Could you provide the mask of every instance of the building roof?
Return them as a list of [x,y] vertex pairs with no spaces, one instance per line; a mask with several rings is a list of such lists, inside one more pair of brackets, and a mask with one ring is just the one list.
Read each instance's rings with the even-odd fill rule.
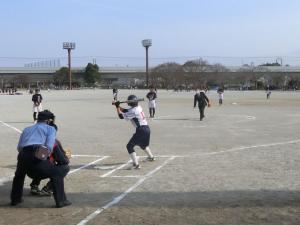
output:
[[[19,73],[31,73],[29,74],[38,73],[53,73],[61,68],[58,67],[56,69],[55,67],[51,68],[37,68],[19,67],[0,67],[0,74]],[[100,72],[107,73],[134,73],[142,72],[144,73],[146,71],[144,67],[100,67]],[[72,71],[75,72],[83,72],[85,69],[85,67],[72,67]]]
[[[17,74],[19,73],[26,74],[26,73],[31,74],[38,73],[36,74],[51,73],[56,73],[54,72],[60,69],[59,67],[54,68],[40,68],[18,67],[0,67],[0,74]],[[145,73],[146,71],[145,67],[100,67],[100,72],[103,73]],[[263,66],[262,68],[266,69],[267,71],[274,72],[300,72],[300,66]],[[246,69],[251,67],[229,66],[225,67],[231,71],[234,72],[240,71],[238,70],[242,69]],[[85,67],[72,67],[72,71],[75,72],[83,72],[85,69]]]

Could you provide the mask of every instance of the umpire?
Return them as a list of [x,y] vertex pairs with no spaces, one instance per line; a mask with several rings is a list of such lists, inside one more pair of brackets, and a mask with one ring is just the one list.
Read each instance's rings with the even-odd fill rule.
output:
[[204,91],[202,87],[201,90],[196,92],[195,96],[194,97],[194,109],[196,106],[198,102],[198,106],[200,114],[200,121],[202,121],[204,117],[205,117],[204,112],[205,107],[209,104],[209,100]]
[[43,179],[50,178],[53,186],[53,195],[56,203],[56,207],[60,208],[71,204],[66,197],[64,189],[64,175],[65,177],[64,169],[59,166],[52,164],[49,159],[43,160],[38,158],[36,152],[39,150],[40,146],[46,146],[50,154],[54,146],[56,134],[54,127],[47,125],[53,123],[54,123],[55,115],[46,109],[38,114],[37,123],[29,127],[25,128],[20,137],[17,149],[19,150],[18,161],[14,179],[13,180],[11,195],[11,205],[14,206],[22,202],[23,189],[25,176],[27,175],[32,178],[36,178]]

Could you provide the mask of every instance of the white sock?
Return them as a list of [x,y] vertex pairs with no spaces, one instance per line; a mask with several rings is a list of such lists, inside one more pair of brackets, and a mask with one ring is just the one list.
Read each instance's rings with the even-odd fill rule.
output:
[[149,147],[146,147],[144,151],[145,151],[145,153],[149,156],[147,157],[153,158],[153,155]]
[[138,165],[139,164],[138,161],[137,157],[136,152],[132,152],[130,155],[131,158],[134,165]]

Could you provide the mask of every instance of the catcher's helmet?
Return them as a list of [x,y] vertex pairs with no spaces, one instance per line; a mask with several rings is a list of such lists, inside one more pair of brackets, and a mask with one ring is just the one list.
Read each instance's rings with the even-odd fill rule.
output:
[[55,120],[55,116],[52,112],[48,110],[45,110],[43,111],[39,113],[38,112],[38,116],[37,120],[40,121],[46,121],[50,122]]
[[128,101],[132,101],[133,102],[129,102],[128,105],[132,107],[136,107],[138,104],[138,100],[137,96],[133,95],[129,95],[127,99]]

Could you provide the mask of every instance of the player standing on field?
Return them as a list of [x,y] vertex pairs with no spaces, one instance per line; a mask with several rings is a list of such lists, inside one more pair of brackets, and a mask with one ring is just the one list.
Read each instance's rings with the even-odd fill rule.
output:
[[113,103],[116,107],[118,115],[120,119],[130,120],[133,125],[136,129],[136,131],[132,137],[129,141],[126,147],[127,147],[128,154],[129,153],[133,163],[133,168],[135,169],[139,169],[140,167],[134,147],[137,146],[144,150],[148,157],[147,158],[148,161],[154,161],[154,157],[149,147],[150,139],[150,129],[145,118],[145,116],[141,106],[138,105],[138,100],[136,96],[134,95],[130,95],[127,100],[131,102],[126,103],[132,108],[126,109],[120,107],[120,102],[118,101]]
[[153,87],[150,87],[150,90],[146,96],[148,98],[149,102],[148,104],[149,108],[150,118],[154,118],[156,105],[156,100],[155,100],[157,97],[157,95]]
[[37,119],[38,114],[37,116],[37,114],[43,110],[42,108],[42,104],[41,103],[43,99],[39,89],[35,89],[35,93],[32,97],[33,105],[33,115],[34,123]]
[[223,104],[224,94],[224,89],[223,88],[219,88],[217,91],[219,99],[219,105],[221,106]]
[[204,110],[207,105],[209,106],[209,100],[204,91],[202,87],[200,91],[197,90],[197,91],[194,97],[194,109],[198,103],[198,106],[200,114],[200,121],[202,121],[205,116],[204,114]]
[[113,88],[112,92],[113,90],[113,97],[114,101],[117,101],[118,89],[114,88]]

